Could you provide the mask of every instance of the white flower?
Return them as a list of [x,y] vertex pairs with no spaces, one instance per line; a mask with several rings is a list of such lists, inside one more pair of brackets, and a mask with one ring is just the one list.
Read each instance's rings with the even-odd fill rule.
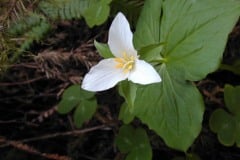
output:
[[110,49],[112,53],[116,58],[103,59],[96,65],[90,69],[89,73],[87,73],[83,80],[82,84],[82,88],[89,91],[101,91],[106,90],[115,86],[119,82],[127,79],[135,83],[142,84],[144,85],[154,83],[161,82],[161,79],[159,75],[151,65],[143,60],[140,60],[137,54],[137,52],[133,46],[133,35],[130,29],[129,23],[125,17],[122,13],[118,13],[112,23],[110,27],[108,40],[108,44]]

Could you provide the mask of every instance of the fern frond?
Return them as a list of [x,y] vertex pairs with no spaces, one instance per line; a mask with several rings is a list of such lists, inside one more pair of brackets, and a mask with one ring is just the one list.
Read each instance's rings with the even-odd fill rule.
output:
[[37,26],[44,21],[46,21],[45,17],[41,16],[41,15],[34,13],[29,13],[23,17],[15,22],[14,22],[9,26],[12,26],[8,29],[8,33],[11,35],[16,36],[24,35],[23,34],[35,26]]
[[64,20],[79,19],[83,17],[84,17],[88,25],[88,26],[92,27],[95,25],[99,25],[106,21],[109,15],[110,9],[109,4],[113,0],[46,0],[48,1],[43,1],[39,3],[39,7],[38,7],[45,15],[45,16],[50,18],[54,20]]
[[65,20],[76,19],[80,19],[82,16],[84,12],[89,6],[90,1],[93,1],[91,0],[49,0],[45,1],[41,1],[39,4],[38,8],[48,17],[55,20],[58,19]]
[[51,27],[50,23],[46,20],[46,18],[41,15],[34,13],[29,13],[28,16],[21,19],[12,25],[12,27],[10,27],[8,32],[12,37],[17,36],[17,37],[21,36],[21,39],[24,39],[17,51],[13,56],[11,61],[15,61],[21,53],[28,49],[29,49],[33,42],[39,42],[48,32],[51,28]]
[[20,45],[15,53],[12,55],[11,60],[12,62],[16,61],[19,56],[26,50],[29,49],[33,42],[39,42],[46,34],[49,30],[50,30],[51,26],[44,16],[35,13],[29,12],[28,14],[16,21],[11,24],[7,32],[9,37],[16,38],[16,36],[19,40],[19,36],[22,41],[17,41],[17,44],[21,44]]
[[21,46],[19,50],[19,52],[25,51],[25,50],[30,48],[31,44],[35,41],[38,42],[47,34],[50,29],[51,26],[50,25],[47,21],[42,21],[37,25],[32,27],[29,31],[24,34],[24,38],[26,39],[22,45]]

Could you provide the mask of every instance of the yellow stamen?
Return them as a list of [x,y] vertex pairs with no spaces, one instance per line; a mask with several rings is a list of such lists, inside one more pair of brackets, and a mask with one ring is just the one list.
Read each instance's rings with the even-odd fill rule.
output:
[[118,68],[124,69],[122,70],[124,71],[122,72],[127,73],[132,70],[135,62],[135,57],[133,56],[128,56],[126,53],[126,52],[121,53],[124,55],[122,56],[124,57],[120,58],[119,57],[114,59],[117,63],[115,67]]
[[116,68],[123,68],[124,64],[120,63],[119,62],[116,66]]
[[120,58],[115,58],[115,61],[119,63],[124,63],[125,62],[124,59]]

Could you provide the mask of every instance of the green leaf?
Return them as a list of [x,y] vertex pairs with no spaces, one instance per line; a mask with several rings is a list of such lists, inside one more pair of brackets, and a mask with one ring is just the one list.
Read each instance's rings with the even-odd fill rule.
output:
[[238,120],[228,113],[222,109],[218,109],[214,111],[210,118],[209,125],[210,123],[210,129],[216,133],[217,133],[218,137],[219,142],[226,146],[232,146],[235,142],[236,140],[239,136],[239,134],[237,134],[237,123],[239,123]]
[[231,31],[238,19],[240,14],[240,1],[212,0],[213,1],[205,0],[165,0],[162,5],[163,9],[163,17],[161,23],[161,35],[160,37],[161,41],[166,43],[162,56],[168,60],[169,69],[175,71],[173,75],[182,79],[195,81],[204,78],[209,73],[217,69],[221,61],[223,51],[225,47],[229,32]]
[[144,148],[140,148],[140,147],[137,149],[135,149],[128,154],[126,158],[126,160],[153,160],[149,157],[152,157],[151,148],[147,148],[147,149],[146,151],[144,146],[141,146]]
[[162,0],[145,0],[144,6],[140,15],[139,19],[137,23],[136,31],[134,34],[134,45],[138,50],[143,47],[150,45],[155,44],[160,42],[160,26],[161,10]]
[[148,45],[148,46],[141,48],[138,52],[140,56],[140,58],[146,60],[148,62],[159,62],[164,61],[164,60],[160,53],[161,53],[164,46],[164,43],[160,43],[158,44]]
[[106,21],[109,15],[110,10],[109,3],[112,1],[110,0],[100,0],[98,1],[91,1],[89,6],[90,6],[84,13],[83,15],[88,25],[88,26],[93,27],[95,25],[99,25]]
[[170,76],[165,65],[162,65],[161,69],[161,74],[163,79],[162,83],[153,84],[145,87],[138,88],[133,113],[141,119],[145,123],[149,126],[149,128],[154,130],[163,138],[167,145],[173,148],[181,150],[186,151],[193,142],[198,135],[201,129],[202,118],[203,114],[204,108],[202,97],[196,87],[186,82],[179,82]]
[[120,129],[118,134],[115,140],[115,142],[117,146],[122,153],[127,153],[131,151],[134,146],[134,142],[135,143],[133,139],[134,139],[134,135],[135,131],[133,127],[129,125],[122,125]]
[[125,124],[129,124],[134,118],[134,115],[129,111],[129,107],[126,102],[122,104],[121,107],[119,115],[119,119],[123,121]]
[[92,99],[94,97],[94,93],[86,91],[81,89],[79,85],[73,85],[69,87],[63,92],[62,98],[58,105],[58,112],[62,114],[65,114],[69,112],[80,103],[81,100]]
[[94,44],[97,49],[98,53],[104,58],[105,58],[105,59],[114,57],[109,48],[108,44],[100,43],[95,40],[94,39]]
[[148,137],[144,129],[140,128],[137,128],[135,131],[134,137],[135,145],[134,149],[130,152],[126,159],[127,160],[152,160],[152,149],[150,145]]
[[226,112],[222,109],[218,109],[214,111],[211,116],[209,122],[210,128],[213,132],[217,133],[218,132],[223,128],[224,128],[225,125],[228,125],[230,119],[232,119],[232,117]]
[[166,43],[160,53],[163,58],[163,64],[159,63],[157,69],[162,78],[162,83],[150,85],[144,88],[138,88],[134,108],[133,114],[138,117],[152,129],[153,129],[163,138],[167,145],[173,148],[186,151],[200,132],[204,106],[201,95],[196,87],[186,81],[193,81],[202,79],[209,73],[217,69],[220,62],[227,39],[229,33],[238,19],[240,11],[240,1],[212,0],[158,0],[146,0],[142,13],[140,16],[134,37],[135,46],[138,50],[143,47],[162,42]]
[[58,112],[62,114],[65,114],[69,112],[79,103],[81,98],[80,91],[80,86],[78,85],[73,85],[69,87],[64,91],[64,92],[62,96],[62,99],[58,105]]
[[239,97],[240,91],[240,86],[236,87],[231,86],[229,85],[225,85],[224,90],[224,99],[227,107],[231,113],[231,114],[228,113],[222,109],[218,109],[214,111],[210,118],[210,122],[209,120],[211,130],[217,133],[219,141],[224,145],[227,146],[231,146],[236,142],[238,147],[240,143],[240,114],[239,103],[238,103],[240,96]]
[[123,96],[126,101],[127,104],[129,108],[129,111],[131,111],[134,105],[135,97],[136,97],[137,85],[133,83],[132,83],[129,81],[124,81],[120,83],[119,88],[119,92],[121,96]]
[[122,153],[128,153],[126,160],[151,160],[152,158],[152,152],[151,147],[149,142],[148,137],[144,129],[140,128],[135,129],[129,125],[125,125],[120,128],[119,133],[116,138],[115,141],[116,144],[119,149]]
[[64,92],[62,96],[63,99],[78,99],[83,100],[93,98],[95,94],[91,92],[83,90],[78,84],[74,85],[73,85],[67,88]]
[[239,103],[240,97],[240,86],[234,87],[230,85],[225,85],[224,90],[224,100],[226,104],[227,107],[231,113],[237,116],[240,116],[240,107]]
[[76,105],[81,101],[78,99],[62,99],[58,105],[58,109],[57,109],[60,114],[64,114],[69,113],[75,106],[76,108]]
[[81,127],[83,123],[84,122],[90,119],[91,119],[97,108],[97,103],[95,99],[93,100],[85,100],[81,101],[77,108],[76,109],[74,113],[74,122],[77,127]]
[[235,143],[235,139],[236,127],[234,122],[235,122],[234,120],[230,119],[228,120],[230,120],[226,125],[225,123],[223,127],[218,133],[218,139],[220,142],[221,143],[225,145],[226,146],[231,146]]

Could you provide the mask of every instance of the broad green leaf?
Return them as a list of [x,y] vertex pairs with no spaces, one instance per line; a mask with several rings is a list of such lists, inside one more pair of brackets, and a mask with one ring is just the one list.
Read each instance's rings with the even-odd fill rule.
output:
[[214,111],[211,116],[209,122],[210,128],[213,132],[217,133],[218,132],[226,125],[228,125],[230,119],[232,119],[232,117],[226,112],[222,109],[218,109]]
[[88,26],[93,27],[95,25],[99,25],[106,21],[109,15],[110,10],[109,3],[112,1],[110,0],[100,0],[96,1],[91,1],[89,7],[84,13],[83,15],[88,25]]
[[152,152],[148,137],[144,129],[140,128],[135,129],[132,127],[128,125],[125,125],[120,128],[118,136],[116,138],[115,142],[119,149],[122,153],[128,153],[126,160],[151,160],[152,158]]
[[141,48],[138,52],[140,56],[141,59],[143,59],[148,62],[155,62],[156,64],[156,62],[160,63],[158,62],[163,62],[164,60],[160,53],[161,53],[164,46],[164,43],[160,43],[158,44],[148,45],[148,46]]
[[218,109],[214,111],[210,118],[209,125],[210,123],[210,128],[213,132],[217,133],[218,139],[220,142],[221,143],[226,146],[231,146],[236,142],[239,137],[238,126],[238,120],[228,113],[222,109]]
[[196,87],[185,80],[193,81],[202,79],[209,73],[217,69],[220,62],[229,32],[231,31],[239,16],[240,10],[240,2],[232,0],[210,0],[146,0],[144,8],[139,20],[134,37],[135,46],[138,50],[143,47],[162,42],[166,43],[160,53],[164,60],[162,66],[156,66],[163,80],[160,84],[154,84],[137,90],[137,94],[133,113],[137,116],[152,129],[154,129],[164,140],[168,146],[181,150],[186,151],[198,135],[201,129],[201,125],[204,107],[202,98]]
[[210,122],[209,120],[211,130],[217,133],[219,141],[221,143],[226,146],[232,146],[236,141],[237,146],[239,146],[240,142],[240,114],[239,101],[238,103],[240,96],[240,88],[239,86],[235,87],[229,85],[225,85],[224,90],[224,98],[226,105],[227,108],[229,109],[230,113],[228,113],[222,109],[218,109],[214,111],[210,118]]
[[163,80],[163,82],[142,87],[138,88],[133,113],[141,119],[145,123],[149,126],[149,128],[154,130],[163,138],[167,145],[173,148],[181,150],[186,151],[193,142],[198,135],[201,129],[201,125],[204,108],[202,97],[198,91],[195,86],[186,82],[179,82],[170,76],[165,65],[162,65],[161,69],[160,69]]
[[77,106],[77,104],[81,101],[78,99],[62,99],[58,105],[58,109],[57,109],[59,113],[64,114],[69,113],[73,108]]
[[124,81],[120,83],[119,88],[119,92],[121,96],[123,96],[126,101],[127,104],[129,108],[129,111],[131,111],[134,105],[135,97],[136,97],[137,85],[133,83],[132,83],[129,81]]
[[152,149],[150,145],[148,137],[144,129],[140,128],[137,128],[135,131],[134,137],[135,145],[133,149],[128,155],[126,159],[127,160],[152,160]]
[[182,79],[195,81],[204,78],[209,73],[217,69],[221,61],[222,56],[228,36],[238,19],[240,14],[240,2],[232,0],[191,0],[165,0],[162,5],[163,9],[163,16],[161,23],[160,40],[166,43],[162,56],[167,59],[170,74]]
[[71,86],[67,88],[64,92],[62,96],[62,98],[69,99],[80,99],[80,91],[81,89],[79,85],[71,85]]
[[62,96],[62,99],[58,105],[58,112],[62,114],[65,114],[71,111],[80,101],[81,97],[80,90],[80,86],[78,85],[73,85],[69,87],[64,91],[64,92]]
[[129,111],[130,107],[128,106],[126,102],[124,102],[121,106],[120,112],[119,115],[119,119],[123,121],[125,124],[129,124],[134,118],[134,115]]
[[77,127],[81,127],[83,123],[84,122],[91,119],[97,108],[97,103],[95,99],[93,100],[85,100],[81,101],[77,108],[76,109],[74,113],[74,122]]
[[151,156],[152,157],[151,147],[148,147],[146,150],[145,146],[141,146],[144,148],[137,148],[132,151],[127,155],[126,160],[152,160]]
[[108,45],[103,43],[100,43],[95,40],[94,42],[95,48],[96,46],[97,50],[102,57],[105,58],[105,59],[114,57],[110,50]]
[[160,26],[161,8],[162,0],[145,0],[144,6],[140,15],[139,19],[137,23],[136,31],[134,34],[134,46],[138,49],[139,49],[146,46],[158,43],[160,42]]
[[81,89],[79,85],[73,85],[69,87],[63,92],[62,98],[58,105],[58,112],[62,114],[65,114],[69,112],[75,107],[78,105],[81,100],[83,100],[90,99],[94,97],[94,93],[86,91]]
[[233,119],[232,117],[231,119],[229,119],[228,123],[223,124],[223,125],[221,129],[221,130],[218,131],[218,139],[220,142],[221,143],[225,145],[226,146],[231,146],[235,143],[236,133],[236,125],[234,120]]
[[225,85],[224,90],[224,100],[226,104],[227,107],[231,113],[237,116],[240,116],[240,102],[239,104],[240,96],[240,86],[234,87],[230,85]]
[[62,97],[64,99],[78,99],[82,100],[89,99],[93,98],[95,94],[92,92],[91,92],[81,89],[80,85],[76,84],[77,85],[72,85],[65,90]]
[[120,129],[118,134],[115,140],[115,142],[117,146],[122,153],[127,153],[131,151],[134,146],[134,135],[135,131],[133,127],[129,125],[122,125]]

